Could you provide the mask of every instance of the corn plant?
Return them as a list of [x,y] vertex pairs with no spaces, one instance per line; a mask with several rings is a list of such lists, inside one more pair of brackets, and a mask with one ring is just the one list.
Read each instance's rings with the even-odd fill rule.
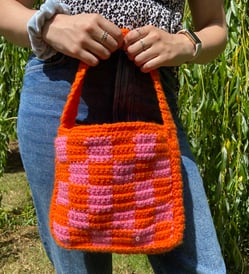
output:
[[[19,48],[12,45],[8,43],[0,36],[0,99],[1,97],[0,104],[0,153],[4,153],[6,150],[9,138],[15,137],[15,128],[16,122],[17,112],[19,101],[19,94],[22,82],[23,74],[23,69],[27,55],[25,50]],[[2,171],[2,159],[4,163],[4,155],[0,160],[0,171]]]
[[23,76],[23,69],[27,56],[27,51],[19,48],[8,43],[0,36],[0,174],[2,174],[4,166],[6,159],[6,155],[8,146],[8,142],[10,138],[15,137],[15,129],[17,113],[18,106],[19,100],[19,94]]
[[249,243],[248,239],[249,223],[249,157],[248,143],[249,129],[249,96],[248,92],[249,82],[249,25],[247,0],[230,0],[226,3],[226,16],[229,32],[228,43],[225,52],[216,60],[210,64],[202,66],[198,65],[181,67],[180,76],[181,87],[180,100],[181,118],[189,136],[191,146],[201,170],[218,235],[226,261],[228,267],[232,273],[248,273],[245,268],[248,263],[248,255]]

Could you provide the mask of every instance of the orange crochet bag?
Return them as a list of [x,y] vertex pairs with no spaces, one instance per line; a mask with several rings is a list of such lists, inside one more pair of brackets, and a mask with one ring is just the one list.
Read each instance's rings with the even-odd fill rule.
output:
[[63,112],[55,143],[56,156],[55,165],[55,182],[50,211],[50,226],[52,234],[57,243],[64,248],[98,252],[135,253],[155,254],[170,250],[182,242],[184,227],[184,216],[180,154],[175,125],[165,98],[157,71],[152,71],[151,75],[157,95],[162,117],[163,124],[139,121],[131,122],[119,122],[111,124],[76,125],[75,122],[85,74],[88,67],[84,64],[80,63],[77,74]]

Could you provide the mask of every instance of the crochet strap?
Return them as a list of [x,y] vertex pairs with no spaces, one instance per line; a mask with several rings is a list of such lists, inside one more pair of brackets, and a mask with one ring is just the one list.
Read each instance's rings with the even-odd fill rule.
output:
[[[88,69],[88,65],[87,65],[82,62],[80,62],[74,81],[72,85],[71,90],[68,96],[67,101],[62,114],[60,122],[61,127],[68,128],[72,128],[75,124],[75,120],[77,116],[78,111],[78,107],[80,103],[80,99],[85,76]],[[156,92],[160,111],[161,111],[162,120],[164,125],[168,125],[168,119],[171,119],[171,115],[169,107],[167,103],[163,89],[161,84],[159,72],[156,69],[150,72],[152,80],[154,84],[154,88]],[[127,30],[123,30],[124,36],[127,32]]]

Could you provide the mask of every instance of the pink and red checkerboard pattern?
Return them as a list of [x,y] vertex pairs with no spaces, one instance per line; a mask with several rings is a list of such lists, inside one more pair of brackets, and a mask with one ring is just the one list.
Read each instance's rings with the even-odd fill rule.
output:
[[166,239],[170,244],[170,239],[175,237],[175,226],[179,225],[176,220],[174,209],[174,198],[179,190],[173,188],[171,163],[169,155],[164,152],[169,150],[163,137],[159,138],[153,128],[153,133],[149,132],[133,134],[120,134],[118,138],[111,135],[107,136],[82,137],[83,142],[80,146],[80,150],[74,142],[73,137],[61,136],[56,139],[57,177],[57,187],[55,207],[53,214],[57,216],[52,223],[54,236],[65,246],[72,246],[77,249],[84,242],[89,249],[101,248],[108,251],[108,247],[116,246],[116,252],[122,252],[130,247],[130,251],[135,252],[145,246],[145,250]]

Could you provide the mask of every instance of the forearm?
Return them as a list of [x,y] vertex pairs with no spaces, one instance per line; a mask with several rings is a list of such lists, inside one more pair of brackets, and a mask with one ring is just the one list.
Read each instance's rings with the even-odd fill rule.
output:
[[217,25],[214,25],[207,27],[198,32],[195,32],[199,38],[202,42],[202,50],[200,54],[197,58],[193,60],[193,63],[204,64],[209,62],[216,58],[224,49],[226,45],[227,39],[227,34],[226,27]]
[[13,43],[20,46],[26,47],[30,47],[30,43],[27,31],[27,22],[30,18],[36,11],[31,9],[33,1],[29,0],[19,2],[14,0],[0,0],[0,35],[4,36],[8,40]]
[[194,29],[195,27],[195,32],[201,41],[202,43],[202,49],[201,53],[193,62],[195,63],[204,64],[216,58],[224,49],[226,45],[227,39],[227,31],[226,20],[223,5],[223,0],[201,0],[203,1],[195,0],[188,0],[193,19]]

